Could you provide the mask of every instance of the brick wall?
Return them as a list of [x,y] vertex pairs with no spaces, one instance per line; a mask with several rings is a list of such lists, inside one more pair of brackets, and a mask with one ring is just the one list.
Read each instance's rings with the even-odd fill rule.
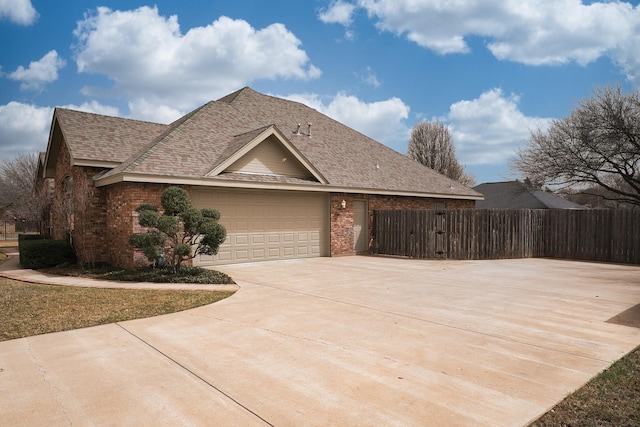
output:
[[63,240],[67,239],[67,232],[69,227],[62,211],[62,205],[65,199],[63,192],[63,183],[67,178],[71,177],[71,162],[69,152],[66,143],[63,143],[60,149],[55,167],[54,189],[52,197],[52,238],[58,240]]
[[110,264],[123,268],[132,268],[150,264],[143,254],[129,245],[129,237],[132,233],[143,231],[138,222],[138,215],[135,210],[141,203],[151,203],[160,207],[160,195],[167,185],[144,183],[123,182],[108,186],[107,197],[106,226],[108,238],[107,245],[112,248],[109,260]]
[[[330,196],[330,252],[331,256],[350,255],[354,253],[354,238],[353,225],[354,221],[353,214],[353,195],[348,194],[332,193]],[[344,210],[341,205],[343,199],[346,203]]]
[[[332,256],[354,255],[354,222],[353,201],[358,200],[364,200],[367,204],[368,213],[367,238],[370,239],[373,234],[373,211],[389,209],[408,210],[434,209],[438,204],[443,204],[445,209],[471,209],[475,208],[475,202],[470,200],[463,200],[428,198],[392,196],[339,193],[331,193],[330,198],[330,247]],[[341,204],[344,199],[346,207],[342,209]]]
[[[67,145],[63,142],[60,149],[56,164],[51,204],[51,232],[54,239],[71,241],[81,264],[91,264],[107,261],[108,254],[104,232],[106,221],[105,209],[106,205],[106,194],[104,190],[95,188],[92,177],[104,170],[99,168],[71,166],[70,154]],[[66,186],[65,182],[73,183]]]
[[[109,264],[123,268],[135,268],[149,265],[149,262],[140,250],[135,249],[128,244],[130,234],[146,231],[138,222],[138,214],[135,210],[141,203],[151,203],[161,209],[160,201],[161,193],[170,186],[166,184],[123,182],[108,186],[107,193],[106,226],[108,238],[106,243],[110,250]],[[191,261],[183,262],[183,265],[190,265]],[[183,186],[189,193],[191,187]]]

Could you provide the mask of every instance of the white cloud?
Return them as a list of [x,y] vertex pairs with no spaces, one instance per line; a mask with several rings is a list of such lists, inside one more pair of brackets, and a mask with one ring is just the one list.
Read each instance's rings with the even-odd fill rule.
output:
[[0,0],[0,18],[6,17],[15,23],[23,25],[32,25],[38,17],[38,13],[33,6],[30,0]]
[[168,124],[183,116],[186,113],[165,105],[159,105],[149,102],[144,99],[137,99],[139,100],[128,102],[131,117],[140,120],[144,120],[159,123],[164,123]]
[[[54,107],[44,107],[12,101],[5,105],[0,105],[0,159],[13,159],[19,154],[23,154],[42,151],[46,151]],[[120,116],[117,108],[101,104],[95,101],[88,101],[79,105],[69,104],[60,106],[64,108],[112,116]]]
[[[73,33],[78,42],[75,48],[78,71],[105,75],[114,82],[112,93],[129,98],[133,107],[144,113],[145,105],[161,105],[174,110],[183,112],[260,79],[311,79],[319,77],[321,71],[311,64],[305,51],[300,48],[301,42],[282,24],[273,24],[261,29],[255,29],[245,21],[221,17],[207,26],[193,28],[182,35],[176,16],[166,17],[160,16],[157,8],[142,7],[131,11],[115,11],[100,6],[94,14],[85,16]],[[98,95],[101,90],[85,88],[83,94]]]
[[50,125],[53,112],[53,109],[48,107],[39,107],[34,105],[21,103],[12,101],[5,105],[0,105],[0,159],[11,159],[22,153],[30,153],[46,150]]
[[117,107],[110,106],[102,104],[94,100],[82,103],[81,105],[69,104],[61,106],[63,108],[80,111],[98,114],[115,117],[121,117],[119,110]]
[[469,165],[480,164],[496,164],[503,163],[512,157],[518,147],[529,138],[530,131],[538,128],[546,129],[552,119],[526,116],[518,109],[519,97],[515,95],[505,96],[501,89],[494,88],[482,94],[474,100],[465,100],[452,104],[445,120],[451,127],[453,140],[461,163]]
[[21,82],[21,89],[25,90],[29,89],[33,89],[37,90],[42,88],[46,83],[50,83],[58,79],[58,70],[65,66],[65,60],[59,57],[56,50],[51,50],[38,61],[32,61],[27,68],[20,66],[13,72],[8,74],[8,78]]
[[345,2],[341,0],[333,0],[327,9],[321,9],[317,17],[324,23],[337,23],[346,26],[350,25],[353,17],[353,13],[356,8],[356,6],[350,3]]
[[375,73],[371,68],[372,67],[367,67],[366,69],[366,73],[362,75],[359,76],[360,80],[364,83],[374,88],[378,88],[381,84],[381,83],[378,79]]
[[357,97],[338,92],[327,104],[318,94],[295,94],[282,97],[303,103],[340,122],[366,135],[399,151],[405,151],[410,131],[407,127],[405,122],[408,117],[410,109],[403,101],[398,98],[394,97],[387,100],[369,103],[361,101]]
[[[404,36],[408,39],[439,54],[468,53],[470,49],[467,40],[471,36],[485,39],[485,45],[496,58],[531,65],[557,65],[572,62],[585,65],[607,55],[623,68],[629,79],[640,86],[640,39],[640,7],[627,2],[615,1],[596,1],[586,4],[580,0],[488,0],[484,1],[470,0],[443,1],[439,0],[354,0],[350,5],[364,9],[380,30]],[[330,4],[327,14],[335,9],[347,7],[341,1]],[[324,22],[334,22],[348,26],[351,20],[335,18]]]

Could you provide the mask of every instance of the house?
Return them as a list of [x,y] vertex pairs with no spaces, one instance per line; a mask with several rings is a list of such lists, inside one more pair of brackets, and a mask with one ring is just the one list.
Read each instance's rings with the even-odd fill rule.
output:
[[502,208],[525,209],[584,209],[584,207],[554,194],[537,189],[530,188],[520,181],[516,180],[515,181],[484,183],[472,188],[476,191],[484,195],[484,200],[476,202],[476,208],[483,209]]
[[170,185],[180,185],[188,191],[195,206],[217,208],[221,213],[221,222],[227,229],[228,237],[216,256],[200,256],[193,261],[195,266],[307,257],[348,255],[369,251],[374,209],[472,208],[482,195],[450,180],[358,132],[300,103],[265,95],[248,88],[244,88],[215,101],[210,102],[168,125],[105,116],[59,108],[54,110],[46,155],[39,177],[55,179],[55,189],[52,202],[52,234],[55,239],[70,238],[84,262],[103,262],[128,268],[147,261],[128,244],[128,236],[139,230],[135,208],[145,201],[158,205],[161,192]]

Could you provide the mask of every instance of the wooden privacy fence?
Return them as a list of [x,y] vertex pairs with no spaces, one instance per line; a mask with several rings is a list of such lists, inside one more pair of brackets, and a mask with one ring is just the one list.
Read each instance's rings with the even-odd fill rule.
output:
[[536,257],[547,257],[640,264],[640,210],[554,210],[510,209],[469,209],[465,210],[428,210],[418,211],[374,210],[373,243],[373,253],[427,259],[452,259],[469,260]]
[[0,240],[13,240],[18,238],[18,234],[23,233],[30,233],[39,232],[39,223],[36,221],[14,220],[13,219],[9,220],[0,220]]

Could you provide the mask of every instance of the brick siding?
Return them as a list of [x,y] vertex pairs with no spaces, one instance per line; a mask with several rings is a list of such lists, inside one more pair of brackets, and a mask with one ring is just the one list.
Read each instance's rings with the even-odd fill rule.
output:
[[[62,143],[58,157],[55,172],[51,204],[52,238],[59,240],[71,240],[80,262],[84,264],[107,262],[109,253],[105,238],[106,210],[106,191],[95,187],[92,178],[104,169],[89,167],[71,166],[70,155],[66,143]],[[65,182],[70,179],[74,182],[70,200],[65,191]]]
[[124,268],[134,268],[149,265],[148,261],[142,252],[131,247],[128,242],[131,234],[145,231],[138,225],[138,214],[135,210],[141,203],[150,203],[160,207],[160,195],[169,185],[161,184],[123,182],[109,186],[107,200],[107,231],[108,237],[107,244],[113,249],[110,259],[110,264]]
[[[368,213],[367,237],[370,241],[373,231],[373,211],[389,209],[412,210],[433,209],[438,204],[443,204],[445,209],[472,209],[476,206],[473,200],[464,200],[429,198],[393,196],[339,193],[332,193],[330,197],[330,250],[332,256],[355,255],[354,244],[354,218],[353,205],[355,200],[362,200],[366,201]],[[346,206],[343,210],[341,204],[344,199]],[[373,243],[369,241],[369,246]]]

